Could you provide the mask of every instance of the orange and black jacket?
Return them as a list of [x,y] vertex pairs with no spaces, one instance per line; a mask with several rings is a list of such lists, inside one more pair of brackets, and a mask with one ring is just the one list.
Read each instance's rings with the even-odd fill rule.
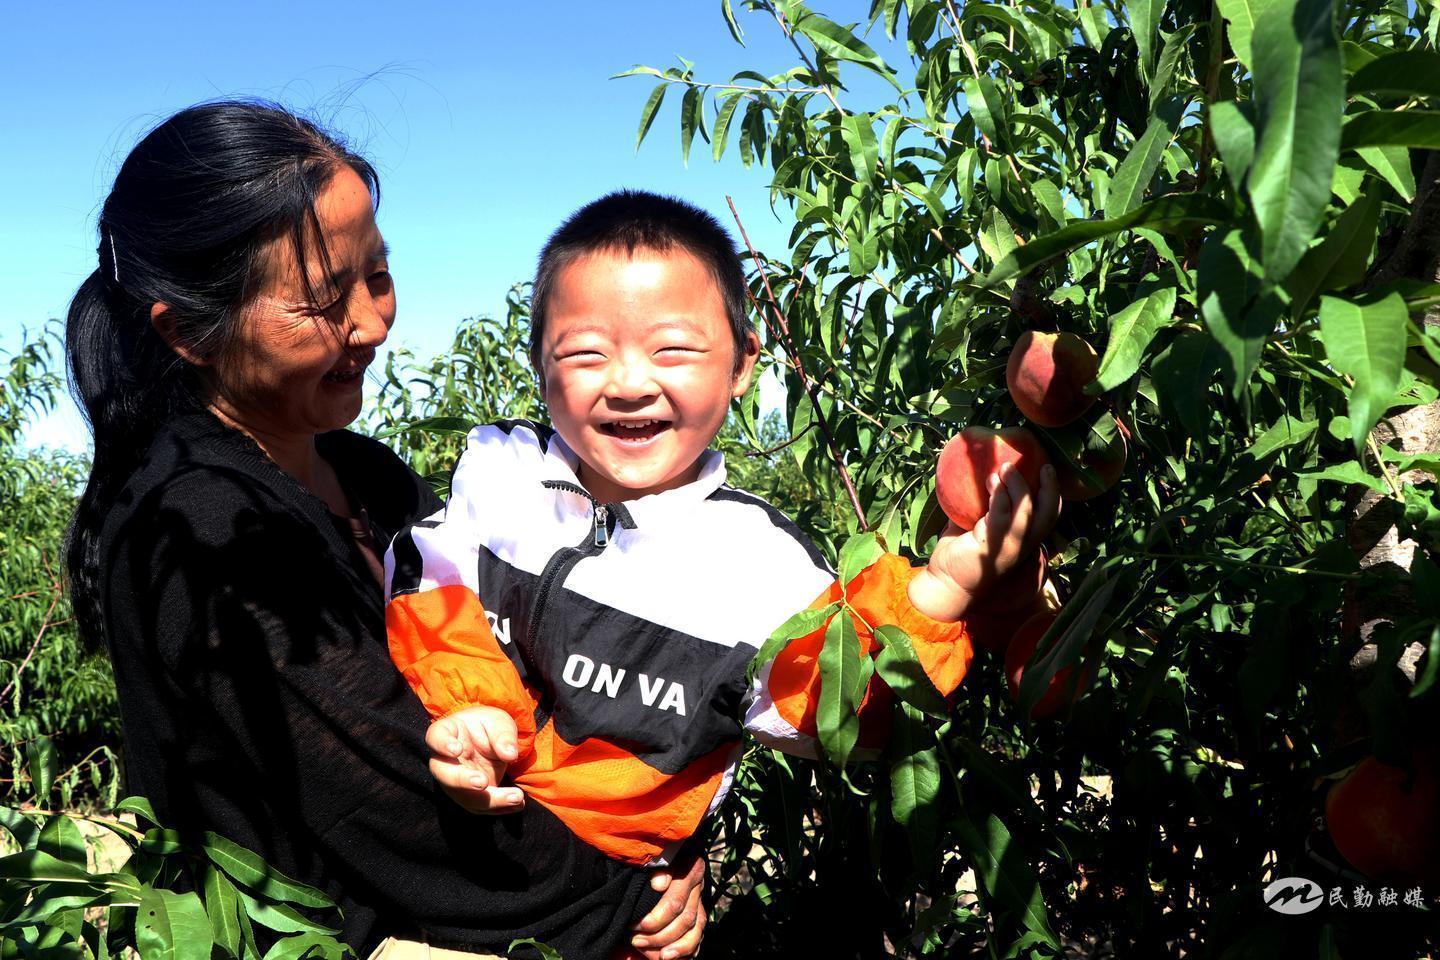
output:
[[[626,503],[596,504],[575,479],[576,457],[553,430],[520,420],[475,428],[455,472],[446,509],[397,535],[386,557],[387,627],[392,658],[435,719],[476,704],[500,707],[515,717],[521,757],[509,767],[510,780],[563,824],[572,838],[636,868],[664,863],[724,798],[736,768],[745,729],[766,745],[813,756],[822,628],[796,640],[747,683],[747,668],[762,642],[796,610],[837,599],[841,590],[826,562],[785,516],[761,499],[726,485],[722,455],[708,451],[696,482]],[[964,677],[973,653],[963,623],[938,623],[912,609],[906,595],[912,568],[898,556],[885,555],[846,586],[849,601],[869,625],[898,624],[912,636],[918,655],[940,694],[952,692]],[[883,738],[890,694],[874,680],[861,709],[863,748]],[[858,641],[869,651],[872,638],[862,625]]]

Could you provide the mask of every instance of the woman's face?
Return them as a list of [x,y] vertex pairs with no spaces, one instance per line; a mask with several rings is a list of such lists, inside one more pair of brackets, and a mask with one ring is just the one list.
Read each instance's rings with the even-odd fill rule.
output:
[[307,250],[305,265],[316,302],[311,302],[289,236],[272,241],[261,258],[267,275],[260,293],[242,310],[233,344],[212,364],[213,405],[218,412],[253,435],[279,439],[308,436],[346,426],[358,416],[362,402],[363,375],[395,319],[396,303],[384,242],[375,222],[371,196],[358,174],[343,166],[316,199],[316,212],[330,260],[327,268],[316,249]]

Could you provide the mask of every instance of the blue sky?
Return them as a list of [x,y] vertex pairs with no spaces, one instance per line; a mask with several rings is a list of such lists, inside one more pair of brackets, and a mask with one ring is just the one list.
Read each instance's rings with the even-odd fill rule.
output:
[[[638,63],[666,68],[684,55],[706,79],[723,80],[744,67],[772,74],[795,65],[793,52],[772,21],[741,13],[748,48],[733,43],[715,0],[627,0],[623,2],[299,4],[264,0],[238,6],[170,2],[15,4],[6,7],[7,50],[0,62],[0,282],[7,295],[0,313],[0,348],[14,348],[22,331],[63,315],[74,288],[95,267],[96,211],[128,148],[154,123],[189,103],[230,95],[261,96],[315,113],[374,161],[383,179],[380,225],[392,247],[400,313],[390,342],[428,354],[443,348],[461,317],[502,312],[509,285],[529,277],[539,245],[567,211],[613,188],[639,186],[685,196],[731,223],[724,197],[732,194],[758,246],[782,249],[791,223],[782,205],[778,221],[768,208],[768,171],[743,168],[732,152],[717,166],[698,137],[687,169],[679,159],[678,95],[671,95],[638,155],[633,147],[639,112],[652,87],[651,78],[606,79]],[[31,441],[79,446],[85,435],[74,412],[62,412],[33,430]],[[850,0],[819,5],[836,20],[862,20],[868,3]]]

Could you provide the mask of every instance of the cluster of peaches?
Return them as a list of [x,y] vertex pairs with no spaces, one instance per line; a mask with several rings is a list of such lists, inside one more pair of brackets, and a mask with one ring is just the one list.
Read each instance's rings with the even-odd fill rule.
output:
[[[989,499],[986,478],[1007,462],[1018,470],[1032,490],[1038,489],[1041,468],[1053,461],[1061,494],[1067,502],[1091,499],[1113,486],[1123,471],[1127,456],[1125,427],[1106,410],[1091,413],[1096,397],[1086,389],[1095,381],[1099,364],[1097,353],[1076,334],[1027,331],[1018,338],[1007,362],[1006,381],[1010,396],[1021,413],[1043,432],[1056,457],[1047,454],[1047,444],[1029,428],[1020,426],[994,430],[978,426],[966,427],[943,448],[937,466],[937,498],[946,515],[962,529],[971,530],[986,511]],[[1056,620],[1060,602],[1055,587],[1046,581],[1047,557],[1043,548],[997,582],[971,609],[966,621],[976,646],[1004,656],[1010,696],[1018,702],[1021,676],[1043,635]],[[1030,714],[1034,720],[1052,716],[1074,701],[1094,679],[1088,672],[1072,679],[1072,667],[1058,670]]]

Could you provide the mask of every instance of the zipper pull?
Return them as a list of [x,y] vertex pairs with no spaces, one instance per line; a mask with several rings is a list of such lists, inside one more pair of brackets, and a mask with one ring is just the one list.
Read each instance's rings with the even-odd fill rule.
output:
[[608,508],[604,505],[597,505],[594,514],[594,542],[597,547],[603,547],[607,545],[609,536],[607,524]]

